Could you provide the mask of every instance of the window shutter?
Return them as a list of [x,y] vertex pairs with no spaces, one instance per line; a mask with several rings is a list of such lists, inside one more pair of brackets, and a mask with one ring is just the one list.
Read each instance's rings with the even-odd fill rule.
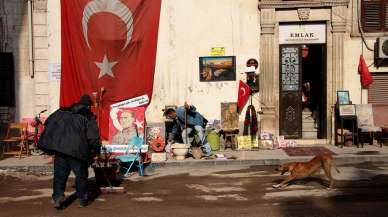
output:
[[388,73],[372,73],[374,81],[370,86],[368,90],[368,103],[373,103],[377,104],[380,103],[388,103]]
[[362,16],[361,18],[363,26],[363,30],[367,32],[372,32],[381,31],[382,29],[382,19],[383,11],[382,4],[383,2],[385,7],[385,2],[386,0],[383,1],[379,0],[363,0],[362,3]]
[[384,31],[388,31],[388,0],[384,0],[383,5],[384,3],[384,15],[383,13],[384,17]]

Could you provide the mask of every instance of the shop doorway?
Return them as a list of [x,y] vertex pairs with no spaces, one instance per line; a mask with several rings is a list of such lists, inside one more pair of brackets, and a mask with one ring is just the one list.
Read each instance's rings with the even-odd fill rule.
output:
[[280,45],[280,76],[279,117],[279,133],[287,138],[300,139],[322,139],[326,138],[326,64],[326,44],[306,44],[304,45]]

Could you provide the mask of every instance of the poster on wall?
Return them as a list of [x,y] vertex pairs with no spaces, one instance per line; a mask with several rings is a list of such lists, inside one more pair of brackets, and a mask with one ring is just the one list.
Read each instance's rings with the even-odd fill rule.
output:
[[239,117],[237,111],[237,103],[235,102],[229,102],[225,103],[221,103],[221,129],[226,130],[235,130],[239,128]]
[[200,82],[224,81],[235,81],[236,79],[236,63],[235,56],[222,56],[218,57],[214,56],[209,56],[211,57],[199,57],[199,78]]
[[112,108],[110,112],[109,127],[109,145],[107,145],[107,149],[111,152],[119,153],[123,153],[126,151],[128,144],[130,140],[138,135],[139,137],[144,138],[144,131],[145,109],[144,107],[130,108]]

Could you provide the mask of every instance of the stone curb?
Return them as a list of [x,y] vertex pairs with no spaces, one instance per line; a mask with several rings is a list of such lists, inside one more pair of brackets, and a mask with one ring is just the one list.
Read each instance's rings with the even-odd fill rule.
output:
[[[313,157],[310,156],[306,157],[296,157],[280,159],[259,159],[237,160],[195,160],[177,161],[163,162],[153,163],[150,165],[154,168],[179,167],[205,166],[231,165],[241,165],[252,166],[256,165],[259,166],[261,165],[266,166],[277,165],[289,162],[302,161],[306,161],[311,159]],[[351,164],[355,163],[370,162],[388,162],[388,155],[362,155],[364,156],[356,155],[349,155],[345,156],[334,156],[335,161],[337,165]]]
[[[284,163],[296,161],[305,161],[311,159],[310,155],[309,157],[295,157],[280,159],[259,159],[237,160],[188,160],[180,161],[172,160],[174,161],[152,163],[148,166],[152,169],[160,169],[174,167],[195,167],[218,166],[223,166],[227,165],[234,166],[271,166],[278,165]],[[350,154],[345,156],[344,155],[334,156],[337,165],[351,164],[367,162],[388,162],[388,155],[356,155]],[[3,170],[9,172],[25,172],[38,175],[48,175],[52,174],[53,170],[53,165],[33,165],[31,166],[0,166],[0,170]]]

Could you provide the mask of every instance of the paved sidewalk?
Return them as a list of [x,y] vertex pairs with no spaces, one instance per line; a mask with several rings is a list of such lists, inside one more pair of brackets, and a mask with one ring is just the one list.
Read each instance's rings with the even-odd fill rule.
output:
[[[151,166],[155,168],[181,166],[204,166],[227,165],[277,165],[285,162],[294,161],[305,161],[311,159],[311,156],[304,156],[290,157],[281,149],[274,150],[241,151],[222,151],[217,152],[225,155],[229,157],[233,156],[237,159],[223,160],[211,159],[207,160],[203,159],[197,160],[190,158],[183,160],[170,160],[163,162],[152,163]],[[381,148],[376,144],[374,145],[365,145],[364,148],[350,147],[344,147],[342,148],[331,145],[322,145],[338,155],[334,156],[338,165],[342,164],[368,162],[366,161],[377,162],[388,162],[388,146],[384,146]],[[24,171],[43,174],[52,172],[52,164],[49,163],[52,158],[45,156],[29,156],[21,159],[15,158],[7,158],[0,161],[0,170],[7,170]],[[304,144],[303,147],[307,147]]]

